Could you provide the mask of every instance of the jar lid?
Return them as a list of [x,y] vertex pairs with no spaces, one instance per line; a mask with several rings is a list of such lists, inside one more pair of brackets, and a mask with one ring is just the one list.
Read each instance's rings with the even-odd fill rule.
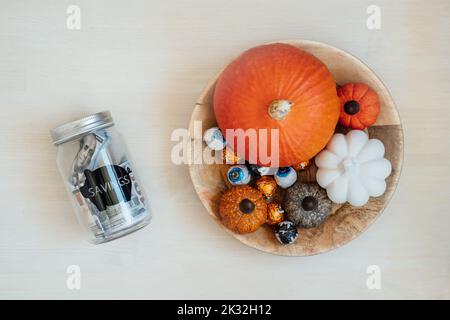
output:
[[55,128],[50,131],[54,144],[57,145],[68,141],[76,138],[86,133],[96,130],[114,125],[113,120],[109,111],[104,111],[87,116],[78,120],[73,121],[62,125]]

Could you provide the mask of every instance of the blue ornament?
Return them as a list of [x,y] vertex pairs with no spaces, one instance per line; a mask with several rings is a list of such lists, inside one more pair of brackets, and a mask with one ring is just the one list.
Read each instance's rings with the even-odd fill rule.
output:
[[228,181],[233,185],[245,185],[249,183],[251,179],[251,175],[248,169],[245,165],[236,165],[231,167],[230,167],[227,174]]
[[275,179],[277,183],[280,187],[285,189],[290,187],[291,186],[296,182],[297,178],[297,174],[295,170],[291,167],[283,167],[279,168],[274,176]]

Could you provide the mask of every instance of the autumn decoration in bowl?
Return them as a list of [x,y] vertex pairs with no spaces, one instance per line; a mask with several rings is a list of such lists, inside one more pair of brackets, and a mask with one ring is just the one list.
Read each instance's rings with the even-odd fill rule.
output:
[[203,131],[203,147],[223,161],[214,163],[198,161],[190,164],[190,173],[195,189],[210,215],[226,230],[246,245],[274,254],[296,256],[306,256],[328,251],[349,242],[366,229],[383,210],[393,193],[399,178],[403,154],[403,135],[400,120],[392,98],[380,79],[361,61],[340,49],[313,41],[293,40],[265,44],[249,49],[230,62],[207,87],[198,100],[191,117],[190,131],[194,130],[194,123],[200,123]]

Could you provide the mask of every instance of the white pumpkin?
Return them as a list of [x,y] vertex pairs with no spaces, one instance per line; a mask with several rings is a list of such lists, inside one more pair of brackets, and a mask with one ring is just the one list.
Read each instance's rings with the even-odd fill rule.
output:
[[341,134],[335,134],[329,142],[325,149],[320,152],[315,158],[315,162],[318,168],[316,176],[317,183],[322,187],[326,189],[328,197],[335,203],[344,203],[348,201],[352,206],[361,206],[367,203],[370,196],[375,197],[380,196],[386,191],[386,184],[385,180],[390,174],[392,169],[391,164],[388,160],[384,158],[385,149],[383,143],[377,139],[369,139],[367,134],[363,131],[357,130],[352,130],[345,135]]

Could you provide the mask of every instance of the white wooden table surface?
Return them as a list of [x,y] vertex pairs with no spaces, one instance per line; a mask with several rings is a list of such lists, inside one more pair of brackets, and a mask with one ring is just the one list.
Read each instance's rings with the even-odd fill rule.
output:
[[[0,204],[0,298],[273,298],[450,298],[450,93],[449,89],[450,73],[450,2],[446,0],[418,1],[305,1],[207,0],[174,1],[44,0],[40,1],[0,0]],[[170,160],[170,134],[174,129],[186,127],[196,98],[211,77],[240,51],[263,42],[297,38],[311,39],[332,44],[361,58],[379,75],[390,90],[399,108],[405,131],[405,160],[399,187],[386,211],[363,235],[341,248],[326,254],[305,258],[290,258],[269,255],[244,246],[221,229],[210,219],[194,192],[186,166],[174,166]],[[99,246],[90,245],[84,240],[55,165],[55,151],[48,130],[62,122],[105,109],[111,110],[119,128],[127,141],[150,199],[154,217],[150,226],[130,236]],[[68,30],[66,9],[71,3],[81,8],[81,30]],[[368,30],[366,8],[372,4],[381,8],[381,30]],[[380,266],[382,289],[369,289],[366,284],[367,268],[372,265]],[[69,265],[78,265],[81,271],[81,289],[69,290],[66,284]]]

